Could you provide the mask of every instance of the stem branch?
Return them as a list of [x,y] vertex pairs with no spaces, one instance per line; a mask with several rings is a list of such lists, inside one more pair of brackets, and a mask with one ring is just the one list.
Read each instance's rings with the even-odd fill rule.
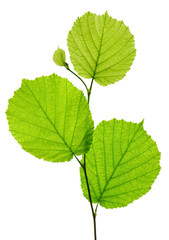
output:
[[78,156],[74,155],[76,159],[79,163],[84,170],[84,166],[77,157]]
[[87,175],[86,166],[86,156],[84,153],[84,168],[83,168],[85,176],[87,187],[88,191],[89,199],[90,204],[93,218],[94,228],[94,239],[97,240],[96,229],[96,217],[92,202],[92,200],[90,190],[89,183]]
[[84,153],[84,163],[82,164],[76,155],[74,155],[77,161],[78,161],[82,168],[84,172],[86,183],[88,192],[90,205],[92,213],[94,228],[94,240],[97,240],[96,223],[96,216],[98,205],[97,203],[95,210],[94,209],[92,202],[91,194],[90,190],[89,183],[87,175],[86,166],[86,156]]
[[[88,192],[89,200],[91,208],[93,220],[94,228],[94,240],[97,240],[96,227],[96,217],[98,205],[97,203],[96,207],[94,211],[91,195],[90,188],[88,179],[87,175],[86,166],[86,154],[84,154],[84,161],[83,165],[79,159],[78,159],[76,155],[74,155],[77,161],[78,161],[82,168],[83,169],[86,181],[87,188]],[[88,88],[84,81],[75,73],[71,70],[70,69],[68,64],[66,62],[65,64],[65,68],[78,78],[84,85],[87,91],[88,105],[90,101],[90,97],[93,84],[94,78],[92,78],[91,84],[89,90]]]
[[90,101],[90,97],[92,89],[94,79],[93,77],[91,82],[90,89],[89,87],[87,94],[88,92],[88,105]]
[[78,78],[84,85],[88,93],[88,88],[84,81],[81,79],[83,78],[81,78],[74,72],[70,69],[68,64],[65,64],[65,68]]

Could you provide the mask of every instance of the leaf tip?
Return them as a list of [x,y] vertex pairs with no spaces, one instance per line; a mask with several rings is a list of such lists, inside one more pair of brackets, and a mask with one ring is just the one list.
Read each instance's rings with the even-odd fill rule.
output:
[[144,122],[144,117],[143,119],[139,124],[143,126]]

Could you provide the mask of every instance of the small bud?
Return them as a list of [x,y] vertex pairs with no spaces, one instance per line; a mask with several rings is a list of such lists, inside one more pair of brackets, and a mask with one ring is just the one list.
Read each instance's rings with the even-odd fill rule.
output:
[[53,57],[53,61],[54,61],[56,65],[61,66],[65,66],[65,62],[66,58],[65,52],[62,48],[61,50],[58,46],[58,49],[54,52]]

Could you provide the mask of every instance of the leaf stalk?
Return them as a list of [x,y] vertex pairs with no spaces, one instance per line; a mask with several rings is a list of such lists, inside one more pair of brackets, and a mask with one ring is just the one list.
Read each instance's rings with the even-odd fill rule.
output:
[[88,105],[90,101],[90,97],[91,93],[94,80],[94,79],[93,77],[91,83],[90,87],[87,92],[88,96]]
[[68,64],[66,62],[65,64],[65,68],[74,75],[82,82],[85,87],[88,93],[88,88],[86,84],[85,83],[82,78],[81,78],[74,72],[70,69]]

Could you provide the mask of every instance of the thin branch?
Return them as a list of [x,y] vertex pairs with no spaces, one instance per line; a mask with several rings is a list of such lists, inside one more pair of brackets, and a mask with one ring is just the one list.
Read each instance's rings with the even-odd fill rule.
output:
[[84,171],[84,173],[86,181],[87,188],[88,192],[89,200],[91,208],[93,218],[94,228],[94,240],[97,240],[96,227],[96,213],[98,205],[98,203],[95,210],[94,212],[94,210],[92,202],[91,194],[90,189],[89,183],[87,175],[86,166],[86,156],[84,153],[84,164],[82,164],[76,155],[74,155],[76,159],[79,163]]
[[[96,216],[97,212],[98,204],[97,205],[95,211],[94,210],[92,200],[90,189],[87,173],[86,166],[86,154],[84,154],[84,161],[83,165],[79,159],[78,159],[76,155],[74,155],[76,159],[77,160],[84,171],[88,193],[89,199],[90,204],[92,213],[94,226],[94,240],[97,240],[96,225]],[[90,97],[93,84],[94,80],[94,78],[92,78],[91,84],[89,90],[88,88],[84,81],[75,73],[71,70],[70,69],[68,64],[66,62],[65,64],[65,68],[77,77],[84,85],[87,91],[88,103],[88,105],[90,101]]]
[[92,78],[91,84],[89,89],[88,92],[88,105],[90,101],[90,97],[91,93],[94,80],[94,78]]
[[88,88],[86,84],[85,83],[82,78],[81,78],[74,72],[69,68],[68,64],[64,66],[66,67],[65,68],[78,78],[84,85],[88,93]]
[[75,154],[74,156],[79,163],[84,170],[84,166],[77,157]]
[[86,166],[86,156],[84,153],[84,171],[87,187],[88,191],[89,199],[90,204],[93,218],[94,228],[94,240],[97,240],[96,227],[96,217],[93,206],[92,201],[90,190],[89,183],[87,175]]

